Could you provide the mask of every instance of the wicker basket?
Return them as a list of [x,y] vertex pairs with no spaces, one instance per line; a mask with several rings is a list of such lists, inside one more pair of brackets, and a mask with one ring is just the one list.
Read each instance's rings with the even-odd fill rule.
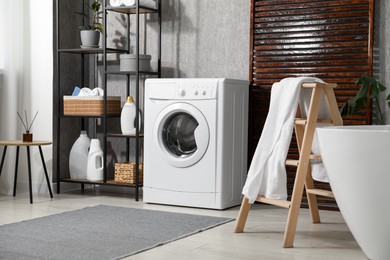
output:
[[[104,114],[104,102],[103,97],[89,96],[80,97],[76,96],[64,96],[64,115],[78,115],[95,116],[99,116]],[[107,96],[107,115],[119,115],[121,112],[121,101],[119,96]]]
[[[120,163],[115,163],[115,182],[120,183],[135,184],[136,182],[136,171],[135,162],[124,162]],[[139,184],[143,184],[143,163],[139,163]]]

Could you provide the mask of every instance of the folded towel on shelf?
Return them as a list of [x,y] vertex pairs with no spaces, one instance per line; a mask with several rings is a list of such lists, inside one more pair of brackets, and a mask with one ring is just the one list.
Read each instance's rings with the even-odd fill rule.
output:
[[[136,6],[136,0],[110,0],[109,2],[112,7],[118,7],[122,5],[129,6],[127,7],[132,7]],[[140,6],[151,8],[157,8],[157,4],[156,4],[155,0],[140,0],[139,2]]]
[[[300,77],[296,78],[286,78],[272,85],[271,97],[269,110],[265,124],[248,172],[247,179],[243,189],[242,194],[248,198],[250,203],[254,203],[258,195],[274,199],[287,199],[287,180],[285,163],[293,131],[294,120],[299,102],[302,111],[302,116],[305,116],[309,106],[311,89],[304,89],[301,91],[301,84],[304,82],[314,82],[323,83],[323,81],[317,78],[307,77]],[[329,112],[325,105],[327,104],[322,99],[320,107],[321,112],[318,118],[329,118]],[[319,165],[312,171],[313,177],[318,175],[314,171],[324,168]]]
[[[157,8],[157,5],[155,1],[153,0],[140,0],[139,3],[140,6],[151,8]],[[126,6],[136,6],[136,0],[122,0],[123,4]]]
[[118,7],[123,4],[123,0],[110,0],[109,2],[111,6],[116,7]]
[[96,88],[92,89],[85,87],[81,89],[80,90],[78,94],[78,96],[103,96],[104,94],[104,90],[101,88]]

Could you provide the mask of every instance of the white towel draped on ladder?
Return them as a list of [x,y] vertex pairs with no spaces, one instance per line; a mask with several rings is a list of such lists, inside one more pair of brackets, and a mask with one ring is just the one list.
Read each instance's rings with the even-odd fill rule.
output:
[[[265,124],[248,172],[247,179],[242,192],[249,200],[250,203],[254,203],[258,195],[274,199],[287,199],[287,180],[285,164],[286,159],[292,135],[294,120],[299,102],[302,111],[302,115],[305,116],[309,105],[311,94],[311,89],[301,89],[302,82],[314,82],[323,83],[321,79],[310,77],[300,77],[296,78],[286,78],[272,85],[271,97],[269,110]],[[322,164],[317,164],[312,169],[313,178],[320,181],[327,181],[327,177]],[[324,97],[322,97],[320,108],[319,118],[329,118],[330,113],[326,106]],[[315,153],[317,151],[315,136],[312,149]]]

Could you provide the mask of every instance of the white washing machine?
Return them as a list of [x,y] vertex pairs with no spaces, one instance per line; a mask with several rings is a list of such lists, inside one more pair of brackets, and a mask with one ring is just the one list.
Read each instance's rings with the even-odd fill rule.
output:
[[144,169],[143,202],[217,209],[223,209],[241,204],[242,198],[241,192],[247,175],[247,141],[248,119],[248,81],[228,79],[147,79],[145,83]]

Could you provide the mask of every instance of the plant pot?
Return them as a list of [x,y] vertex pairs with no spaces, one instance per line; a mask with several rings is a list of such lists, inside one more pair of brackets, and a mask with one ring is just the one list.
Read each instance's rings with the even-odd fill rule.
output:
[[[124,54],[120,55],[120,71],[136,71],[137,69],[136,59],[136,55],[134,54]],[[150,65],[151,57],[150,55],[139,54],[139,70],[142,71],[150,71],[151,69]]]
[[82,30],[81,32],[80,30],[81,44],[81,48],[99,48],[100,32],[96,30]]

